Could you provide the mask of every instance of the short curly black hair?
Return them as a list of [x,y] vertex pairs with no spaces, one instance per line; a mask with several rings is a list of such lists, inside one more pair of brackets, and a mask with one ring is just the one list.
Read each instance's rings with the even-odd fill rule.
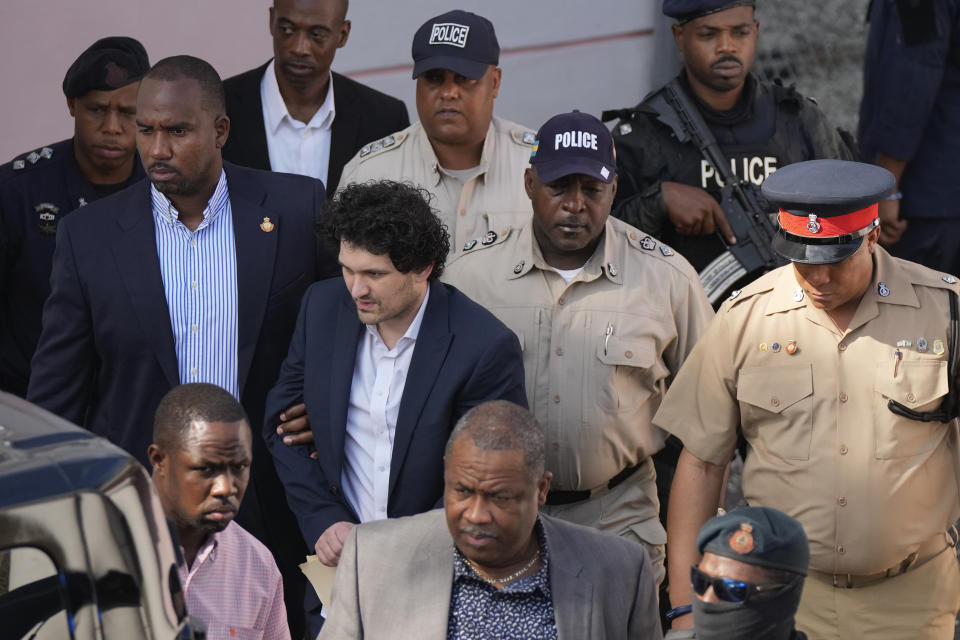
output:
[[384,180],[351,184],[338,192],[334,199],[327,204],[320,227],[330,242],[334,253],[338,253],[341,240],[376,255],[388,255],[396,269],[402,273],[422,270],[432,264],[431,280],[442,275],[450,245],[450,237],[447,229],[430,206],[431,194],[426,190],[408,183]]

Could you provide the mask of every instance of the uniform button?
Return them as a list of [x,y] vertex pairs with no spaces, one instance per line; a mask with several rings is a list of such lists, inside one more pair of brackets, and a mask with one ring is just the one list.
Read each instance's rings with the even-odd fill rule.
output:
[[840,344],[839,342],[838,349],[841,351],[845,351],[847,347],[847,345],[846,344],[841,342]]
[[191,284],[192,289],[196,290],[198,286],[197,282],[195,281],[194,280]]
[[847,501],[845,497],[842,496],[838,498],[838,504],[841,506],[845,506],[847,505]]
[[465,208],[461,208],[458,213],[459,213],[460,216],[464,216],[466,215],[466,211]]
[[191,328],[192,332],[195,333],[198,331],[198,325],[193,325]]
[[197,374],[197,370],[196,368],[192,368],[191,371],[191,375],[196,376]]
[[190,241],[190,245],[192,246],[196,246],[196,239],[191,239]]
[[558,300],[558,305],[562,305],[561,306],[565,304],[565,297],[561,296]]
[[838,545],[836,549],[837,552],[841,554],[845,553],[845,550],[843,546],[842,545]]
[[561,399],[559,395],[555,395],[553,399],[553,402],[558,404],[559,402],[560,404]]
[[563,356],[564,354],[562,347],[558,347],[555,351],[556,355],[559,356]]
[[384,473],[386,469],[384,465],[382,465],[378,467],[378,470],[382,473],[383,471]]
[[912,392],[907,394],[907,401],[912,403],[916,401],[916,397]]
[[844,403],[848,401],[848,397],[846,393],[842,392],[841,392],[839,396],[840,402]]
[[552,446],[554,450],[558,450],[560,447],[560,443],[558,442],[554,442]]
[[841,455],[845,455],[848,453],[848,449],[845,445],[841,445],[839,450]]
[[633,352],[629,350],[627,350],[624,354],[627,359],[631,359],[633,356]]
[[771,400],[771,405],[775,407],[779,407],[780,405],[780,400],[776,397],[772,397]]
[[331,485],[330,490],[333,495],[339,495],[341,489],[337,486],[332,486]]

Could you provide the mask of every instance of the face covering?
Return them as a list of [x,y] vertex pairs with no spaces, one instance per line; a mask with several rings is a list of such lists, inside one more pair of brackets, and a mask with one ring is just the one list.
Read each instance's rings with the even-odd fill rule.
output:
[[794,615],[800,600],[803,584],[803,580],[797,580],[792,584],[774,593],[758,595],[754,594],[744,603],[716,602],[706,602],[694,596],[692,603],[697,640],[790,640],[794,634]]

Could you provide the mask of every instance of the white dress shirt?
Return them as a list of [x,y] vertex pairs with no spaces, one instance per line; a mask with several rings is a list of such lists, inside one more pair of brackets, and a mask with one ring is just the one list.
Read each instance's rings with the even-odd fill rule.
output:
[[411,324],[392,350],[387,348],[375,325],[366,325],[366,332],[360,340],[353,374],[347,418],[343,468],[341,478],[344,495],[362,523],[386,518],[392,453],[398,413],[415,345],[429,297],[429,288]]
[[328,171],[331,140],[331,128],[335,117],[334,94],[332,72],[329,77],[327,94],[323,103],[307,124],[295,119],[289,113],[280,92],[274,69],[274,61],[270,61],[262,79],[260,90],[267,144],[271,170],[279,172],[293,173],[318,178],[326,184]]

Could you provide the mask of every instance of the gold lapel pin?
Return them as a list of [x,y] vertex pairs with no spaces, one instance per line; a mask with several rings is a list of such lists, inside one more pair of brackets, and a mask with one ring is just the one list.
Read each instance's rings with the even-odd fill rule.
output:
[[275,225],[271,221],[269,217],[263,217],[263,221],[260,225],[261,230],[267,233],[274,231]]

